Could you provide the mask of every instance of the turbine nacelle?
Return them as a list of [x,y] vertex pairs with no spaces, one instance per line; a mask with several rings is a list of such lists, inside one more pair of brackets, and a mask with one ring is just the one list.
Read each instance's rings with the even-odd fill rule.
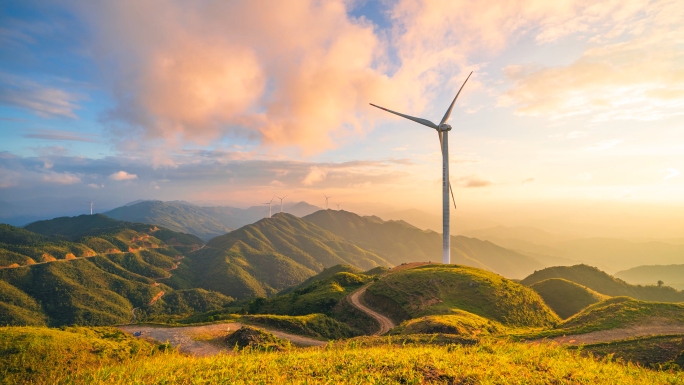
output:
[[440,132],[449,131],[453,128],[449,124],[443,123],[439,125],[437,129]]

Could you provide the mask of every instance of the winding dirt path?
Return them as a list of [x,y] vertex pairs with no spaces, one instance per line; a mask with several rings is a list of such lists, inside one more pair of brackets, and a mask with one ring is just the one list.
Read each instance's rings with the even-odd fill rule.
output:
[[[125,325],[117,327],[125,332],[132,334],[136,332],[141,332],[143,337],[147,337],[162,343],[166,341],[183,352],[199,356],[209,356],[217,354],[221,352],[232,352],[233,347],[223,346],[209,341],[219,339],[229,333],[235,331],[244,325],[235,321],[234,323],[228,323],[181,327],[168,327],[145,325]],[[275,330],[257,327],[271,333],[280,338],[289,340],[295,345],[304,347],[315,346],[325,346],[326,342],[302,336],[295,335]]]
[[386,333],[392,328],[396,326],[392,320],[385,316],[367,307],[360,302],[360,297],[365,293],[367,288],[370,285],[367,285],[350,295],[350,304],[375,319],[380,325],[380,329],[372,335],[381,335]]
[[[566,345],[585,345],[617,341],[631,338],[662,335],[684,334],[684,325],[664,322],[654,322],[652,323],[632,326],[624,328],[596,331],[583,334],[561,336],[547,339],[546,340],[555,342]],[[542,341],[536,340],[532,342]]]

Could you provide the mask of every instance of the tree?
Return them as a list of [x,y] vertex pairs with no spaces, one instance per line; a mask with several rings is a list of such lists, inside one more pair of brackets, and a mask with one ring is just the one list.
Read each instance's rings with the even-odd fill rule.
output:
[[663,286],[664,282],[662,280],[658,280],[657,283],[658,287],[659,287]]

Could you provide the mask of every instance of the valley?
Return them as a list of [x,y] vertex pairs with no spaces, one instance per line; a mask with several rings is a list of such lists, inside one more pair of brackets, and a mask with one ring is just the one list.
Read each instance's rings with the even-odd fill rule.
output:
[[[10,265],[0,270],[0,305],[5,325],[39,326],[30,334],[72,325],[87,327],[87,335],[99,334],[112,325],[135,338],[172,349],[178,360],[236,354],[241,348],[294,357],[300,350],[321,349],[316,356],[354,346],[350,354],[366,354],[379,345],[400,341],[402,349],[459,349],[505,343],[520,354],[530,354],[535,349],[570,351],[576,346],[587,345],[587,351],[646,362],[653,367],[679,368],[677,348],[659,352],[655,362],[644,351],[635,357],[630,350],[641,339],[647,347],[651,339],[684,335],[684,293],[666,285],[633,285],[588,265],[546,266],[532,257],[476,238],[452,237],[452,255],[458,263],[448,266],[429,262],[439,250],[439,234],[402,222],[362,216],[346,211],[322,210],[300,217],[282,212],[204,241],[195,235],[177,232],[160,225],[120,221],[101,215],[59,218],[32,223],[23,229],[5,225],[0,234],[0,249]],[[565,359],[575,363],[588,358],[581,353]],[[2,329],[12,334],[13,326]]]

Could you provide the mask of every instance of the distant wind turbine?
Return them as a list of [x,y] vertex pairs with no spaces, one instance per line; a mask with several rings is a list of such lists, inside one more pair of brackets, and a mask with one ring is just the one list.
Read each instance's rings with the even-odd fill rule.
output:
[[449,119],[454,105],[462,90],[472,73],[471,72],[466,79],[440,122],[438,125],[426,119],[419,118],[389,110],[371,103],[370,104],[375,107],[434,129],[438,132],[443,158],[443,173],[442,194],[443,216],[443,264],[450,264],[450,210],[449,193],[451,189],[451,197],[453,200],[453,191],[450,184],[449,177],[448,140],[448,132],[453,128],[446,123]]
[[329,197],[324,194],[326,203],[326,210],[327,210],[329,206],[328,203],[330,198],[331,198],[333,197]]
[[340,204],[338,203],[335,204],[337,207],[338,212],[340,209]]
[[289,195],[289,194],[282,197],[275,197],[279,199],[280,199],[280,213],[284,212],[283,211],[283,199]]
[[271,209],[273,200],[275,199],[275,196],[273,196],[271,200],[268,202],[262,204],[268,204],[269,206],[269,217],[268,215],[269,219],[272,215]]
[[99,195],[94,199],[92,200],[94,201],[87,202],[85,202],[90,204],[90,215],[93,215],[93,209],[94,203],[99,196]]

